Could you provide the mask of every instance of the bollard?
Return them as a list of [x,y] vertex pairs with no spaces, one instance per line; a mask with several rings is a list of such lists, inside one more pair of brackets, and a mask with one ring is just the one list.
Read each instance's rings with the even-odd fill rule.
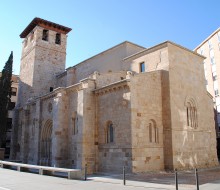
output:
[[84,176],[85,174],[84,179],[86,182],[87,178],[87,163],[85,166],[85,171]]
[[196,167],[195,171],[196,185],[197,190],[199,190],[199,184],[198,173],[198,169]]
[[126,185],[126,181],[125,170],[125,166],[123,166],[123,184]]
[[178,178],[177,169],[175,169],[175,182],[176,190],[178,190]]

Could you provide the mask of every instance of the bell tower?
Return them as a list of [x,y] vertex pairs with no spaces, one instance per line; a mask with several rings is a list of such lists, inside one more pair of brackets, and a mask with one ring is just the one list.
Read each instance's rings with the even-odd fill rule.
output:
[[66,54],[67,34],[71,29],[67,27],[39,18],[34,18],[28,26],[24,30],[19,36],[24,39],[23,42],[20,70],[20,78],[18,100],[19,105],[22,106],[31,98],[35,98],[41,95],[46,94],[53,90],[55,78],[56,75],[64,71],[65,71]]

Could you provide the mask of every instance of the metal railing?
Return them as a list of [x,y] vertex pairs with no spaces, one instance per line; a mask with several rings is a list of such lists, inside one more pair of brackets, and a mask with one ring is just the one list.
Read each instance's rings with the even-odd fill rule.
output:
[[[196,183],[195,181],[196,186],[196,190],[199,190],[199,181],[198,170],[199,169],[195,168],[195,179]],[[175,182],[176,190],[178,190],[178,173],[177,169],[174,170],[175,176]]]

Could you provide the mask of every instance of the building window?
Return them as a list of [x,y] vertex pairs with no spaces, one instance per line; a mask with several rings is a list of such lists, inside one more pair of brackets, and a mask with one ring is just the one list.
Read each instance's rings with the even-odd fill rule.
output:
[[213,58],[214,56],[214,50],[212,49],[210,49],[209,55],[210,53],[210,58]]
[[78,121],[77,112],[75,112],[77,111],[73,112],[72,119],[72,134],[75,135],[78,133]]
[[72,118],[72,135],[75,135],[76,133],[76,124],[75,121],[76,123],[76,118]]
[[217,88],[215,91],[214,89],[215,97],[219,95],[219,92]]
[[149,125],[149,142],[152,142],[152,126],[150,122]]
[[214,65],[215,63],[215,58],[213,57],[211,57],[211,65]]
[[187,120],[187,126],[189,126],[195,129],[198,127],[197,115],[197,111],[194,100],[193,99],[189,99],[186,104]]
[[145,72],[145,63],[143,62],[141,63],[140,64],[140,72]]
[[217,75],[213,76],[213,81],[216,81],[217,79]]
[[53,87],[50,87],[50,92],[52,92],[53,91]]
[[11,89],[11,94],[12,96],[16,96],[17,94],[17,88],[13,87]]
[[159,143],[159,131],[157,126],[156,125],[155,119],[154,121],[152,118],[152,121],[151,119],[148,127],[149,129],[149,142],[152,143],[152,142],[155,143]]
[[212,73],[213,77],[213,81],[216,81],[217,80],[217,76],[216,72],[214,72]]
[[76,120],[77,122],[76,118],[72,118],[72,124],[73,128],[72,133],[73,135],[77,134],[76,125]]
[[12,129],[12,118],[7,118],[7,128],[8,130]]
[[15,102],[9,102],[8,106],[8,110],[13,110],[15,106]]
[[208,41],[209,49],[211,49],[213,48],[211,41],[210,40]]
[[42,36],[42,40],[47,41],[48,41],[48,35],[49,31],[44,29],[43,32]]
[[187,125],[188,127],[190,122],[189,119],[190,121],[189,110],[190,108],[187,106]]
[[114,130],[112,122],[108,122],[107,129],[106,138],[106,142],[109,143],[113,143],[114,141]]
[[55,43],[60,45],[61,43],[61,35],[62,34],[58,33],[56,35]]

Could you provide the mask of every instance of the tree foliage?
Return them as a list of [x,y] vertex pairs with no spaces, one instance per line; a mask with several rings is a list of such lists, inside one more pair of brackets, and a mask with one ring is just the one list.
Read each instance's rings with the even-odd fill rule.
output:
[[13,52],[11,52],[7,62],[6,62],[1,74],[0,81],[0,147],[3,148],[5,147],[6,141],[7,123],[7,121],[8,107],[11,100],[11,88],[12,80],[11,82],[12,75],[13,57]]

